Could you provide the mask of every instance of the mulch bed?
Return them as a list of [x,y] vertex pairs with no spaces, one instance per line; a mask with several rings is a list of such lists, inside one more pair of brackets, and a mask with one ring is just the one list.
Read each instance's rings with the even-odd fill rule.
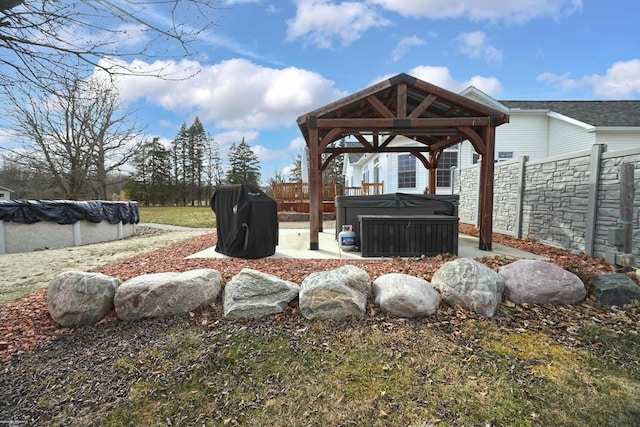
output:
[[[299,283],[312,272],[333,269],[346,264],[356,265],[369,273],[372,279],[386,273],[403,273],[430,280],[434,272],[445,262],[456,257],[447,255],[417,259],[351,260],[289,259],[263,259],[255,260],[233,259],[184,259],[189,255],[213,246],[216,240],[216,233],[209,233],[180,244],[137,256],[115,264],[95,270],[125,281],[138,275],[169,271],[184,271],[201,268],[210,268],[218,270],[227,282],[244,267],[276,275],[284,279]],[[637,305],[620,309],[606,309],[597,307],[590,298],[575,306],[539,306],[517,305],[506,301],[495,318],[496,322],[510,326],[530,328],[547,328],[551,326],[570,337],[572,328],[587,321],[605,325],[614,330],[624,330],[640,320],[640,309]],[[58,327],[49,316],[47,305],[47,289],[41,289],[9,304],[0,305],[0,362],[20,354],[31,351],[46,342],[67,334],[72,334],[75,330]],[[611,267],[598,258],[590,258],[583,254],[573,255],[565,250],[552,247],[530,240],[520,240],[494,233],[494,243],[502,244],[549,257],[556,264],[578,275],[588,287],[593,274],[611,273]],[[466,311],[449,307],[444,304],[436,315],[439,322],[456,324],[456,320],[475,316]],[[477,259],[495,269],[514,261],[506,257],[487,257]],[[461,232],[476,236],[478,231],[475,227],[460,225]],[[100,323],[118,321],[113,312]]]

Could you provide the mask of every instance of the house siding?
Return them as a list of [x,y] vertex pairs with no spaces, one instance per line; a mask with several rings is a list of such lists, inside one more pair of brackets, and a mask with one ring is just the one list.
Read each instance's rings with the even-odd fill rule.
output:
[[636,132],[620,132],[610,131],[599,133],[601,132],[596,133],[596,143],[601,144],[606,144],[609,152],[635,148],[640,147],[640,129]]
[[549,156],[549,145],[548,141],[549,131],[549,119],[546,113],[534,112],[515,112],[510,114],[510,122],[496,128],[496,158],[499,151],[512,151],[514,154],[513,159],[526,155],[532,160],[535,159],[544,158]]
[[596,142],[595,133],[588,131],[584,128],[571,123],[566,122],[556,118],[549,118],[549,156],[554,156],[561,155],[582,150],[591,146]]

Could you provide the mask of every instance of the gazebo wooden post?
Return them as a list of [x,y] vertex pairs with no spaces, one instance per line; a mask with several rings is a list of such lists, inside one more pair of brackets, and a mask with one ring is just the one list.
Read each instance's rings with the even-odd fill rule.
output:
[[321,167],[319,163],[320,158],[319,147],[319,135],[318,128],[313,125],[316,120],[309,120],[309,139],[308,143],[310,164],[309,167],[309,182],[310,204],[310,210],[309,214],[310,220],[310,250],[319,250],[319,237],[320,223],[318,213],[321,208],[322,187],[321,178]]
[[485,143],[486,151],[482,157],[481,168],[480,208],[480,225],[479,250],[492,251],[492,231],[493,209],[494,162],[495,154],[495,126],[486,126],[483,138]]
[[323,174],[322,163],[322,153],[317,154],[318,159],[317,163],[318,163],[317,179],[318,183],[317,200],[317,209],[316,211],[318,227],[318,231],[321,232],[323,231],[324,192]]
[[436,168],[432,161],[430,164],[429,171],[428,192],[431,196],[436,194]]

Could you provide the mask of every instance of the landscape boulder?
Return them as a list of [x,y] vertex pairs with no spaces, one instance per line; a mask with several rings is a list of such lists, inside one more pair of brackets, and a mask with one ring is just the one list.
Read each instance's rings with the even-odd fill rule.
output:
[[350,264],[334,270],[312,273],[302,281],[299,297],[299,304],[302,315],[307,319],[314,320],[340,319],[350,317],[363,318],[366,312],[366,302],[371,290],[371,283],[369,275],[363,270]]
[[118,287],[121,283],[119,279],[102,274],[77,271],[70,271],[57,274],[49,284],[47,297],[49,313],[55,322],[64,327],[71,327],[94,324],[103,319],[114,307],[114,296]]
[[632,300],[636,300],[640,301],[640,287],[625,274],[619,273],[617,274],[609,274],[595,275],[591,281],[591,292],[596,298],[596,304],[599,306],[616,306],[621,307],[632,302]]
[[546,304],[574,304],[584,300],[586,293],[585,286],[578,276],[550,262],[539,260],[526,260],[522,259],[500,268],[499,273],[505,280],[505,298],[515,303]]
[[407,274],[395,273],[383,275],[374,280],[373,287],[374,303],[384,311],[398,317],[409,318],[429,316],[435,313],[441,300],[440,295],[428,281]]
[[225,285],[223,296],[224,316],[232,318],[239,318],[248,317],[255,318],[282,312],[285,306],[298,296],[300,288],[296,283],[283,280],[275,276],[251,269],[245,268],[235,276]]
[[115,294],[114,303],[117,316],[121,319],[128,320],[176,315],[186,313],[200,307],[214,302],[220,294],[223,281],[222,277],[218,271],[210,269],[198,269],[181,273],[177,272],[167,272],[143,275],[131,279],[121,284]]
[[504,288],[504,280],[500,275],[485,265],[468,258],[461,258],[447,262],[434,273],[431,284],[440,292],[442,298],[451,306],[459,305],[484,316],[492,317],[501,301]]

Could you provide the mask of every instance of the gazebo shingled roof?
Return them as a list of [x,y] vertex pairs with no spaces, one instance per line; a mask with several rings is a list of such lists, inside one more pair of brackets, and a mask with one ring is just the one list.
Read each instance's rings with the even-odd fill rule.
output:
[[[322,230],[322,202],[321,198],[322,172],[335,157],[343,153],[364,153],[401,152],[413,154],[429,171],[429,188],[431,193],[435,193],[435,178],[437,165],[443,150],[467,139],[482,158],[491,160],[481,162],[480,210],[480,249],[491,250],[492,236],[494,159],[495,151],[495,127],[508,122],[510,117],[505,113],[406,74],[400,74],[303,115],[298,118],[297,122],[309,150],[310,218],[310,250],[319,250],[318,232]],[[361,146],[338,147],[331,144],[349,136],[355,138]],[[420,143],[406,146],[389,145],[399,134]]]

